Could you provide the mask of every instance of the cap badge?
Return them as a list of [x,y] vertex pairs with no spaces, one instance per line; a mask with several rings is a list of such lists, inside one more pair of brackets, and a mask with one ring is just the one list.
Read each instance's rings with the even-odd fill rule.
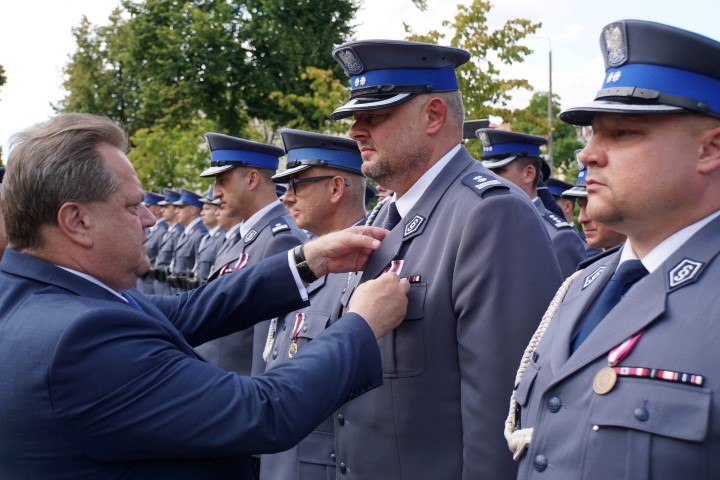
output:
[[363,71],[364,66],[360,59],[354,51],[353,49],[348,47],[337,52],[337,57],[347,72],[351,74],[357,74]]
[[608,65],[616,67],[624,63],[627,59],[627,48],[622,29],[617,25],[612,24],[605,27],[604,35],[607,52]]
[[492,144],[489,137],[486,132],[481,132],[480,135],[480,141],[481,141],[484,148],[491,148]]

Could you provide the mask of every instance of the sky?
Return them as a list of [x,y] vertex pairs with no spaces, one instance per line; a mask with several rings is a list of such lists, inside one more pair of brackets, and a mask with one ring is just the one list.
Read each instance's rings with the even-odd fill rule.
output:
[[[549,81],[549,50],[552,57],[552,91],[559,96],[563,108],[591,101],[601,84],[604,71],[598,40],[603,26],[614,21],[629,18],[655,21],[686,29],[720,40],[716,25],[720,6],[717,0],[601,0],[597,1],[565,0],[495,0],[487,21],[491,29],[498,29],[511,18],[525,18],[543,24],[534,37],[524,43],[535,51],[523,63],[504,69],[502,74],[507,78],[525,78],[538,90],[547,92]],[[51,117],[53,113],[51,106],[63,98],[62,69],[76,47],[71,32],[85,14],[94,25],[107,24],[109,13],[120,4],[120,0],[25,0],[0,2],[0,61],[9,80],[0,90],[0,145],[6,160],[8,139],[14,133]],[[458,3],[468,4],[471,0],[428,0],[428,10],[420,12],[410,0],[364,0],[356,18],[356,39],[400,39],[404,38],[403,21],[419,34],[434,29],[442,31],[442,20],[453,20]],[[522,92],[514,95],[511,108],[524,108],[533,94]]]

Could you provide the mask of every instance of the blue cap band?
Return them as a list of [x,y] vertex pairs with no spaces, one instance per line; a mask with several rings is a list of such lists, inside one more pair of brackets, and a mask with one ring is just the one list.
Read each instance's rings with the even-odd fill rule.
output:
[[[628,64],[615,68],[611,68],[606,71],[603,88],[611,88],[633,87],[656,91],[707,103],[712,111],[720,114],[720,80],[697,73],[670,67],[645,64]],[[697,98],[700,93],[706,98]]]
[[179,200],[180,198],[180,196],[172,195],[167,195],[164,197],[166,201],[170,202],[174,202]]
[[191,204],[198,207],[198,208],[202,208],[202,202],[199,201],[199,199],[189,196],[185,195],[181,195],[179,201]]
[[513,155],[517,156],[521,155],[530,156],[540,156],[540,145],[524,143],[502,143],[500,144],[494,144],[489,147],[484,146],[483,151],[483,157],[487,156],[504,155]]
[[362,74],[350,77],[350,86],[351,90],[382,85],[411,86],[432,86],[433,90],[442,91],[450,91],[459,89],[454,67],[445,67],[440,69],[400,69],[378,70],[369,71]]
[[327,161],[329,166],[333,166],[359,172],[361,171],[362,159],[359,152],[353,152],[316,148],[300,148],[287,151],[288,163],[293,161],[312,160],[320,160]]
[[278,158],[274,155],[265,153],[240,150],[213,150],[211,153],[211,162],[225,162],[226,164],[235,163],[262,168],[277,169],[279,162]]

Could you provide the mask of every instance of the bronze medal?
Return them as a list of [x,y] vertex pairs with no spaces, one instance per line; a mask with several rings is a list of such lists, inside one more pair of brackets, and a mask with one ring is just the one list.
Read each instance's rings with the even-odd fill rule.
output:
[[596,394],[603,395],[609,393],[614,387],[616,383],[617,379],[617,374],[612,367],[604,367],[598,372],[594,378],[593,385],[593,389]]
[[293,339],[288,349],[288,355],[291,359],[293,357],[297,354],[298,350],[298,345],[294,339]]

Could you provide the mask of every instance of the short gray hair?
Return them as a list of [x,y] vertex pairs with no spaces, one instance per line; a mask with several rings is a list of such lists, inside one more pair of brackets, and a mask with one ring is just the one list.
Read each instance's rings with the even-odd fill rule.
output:
[[113,172],[108,169],[103,158],[97,151],[97,145],[108,144],[126,152],[129,145],[125,130],[106,117],[79,113],[60,114],[44,123],[38,124],[13,136],[10,140],[10,150],[2,194],[2,208],[5,218],[6,232],[10,245],[19,251],[43,246],[40,230],[41,225],[57,225],[57,214],[63,204],[70,201],[85,202],[104,201],[121,187],[121,182]]

